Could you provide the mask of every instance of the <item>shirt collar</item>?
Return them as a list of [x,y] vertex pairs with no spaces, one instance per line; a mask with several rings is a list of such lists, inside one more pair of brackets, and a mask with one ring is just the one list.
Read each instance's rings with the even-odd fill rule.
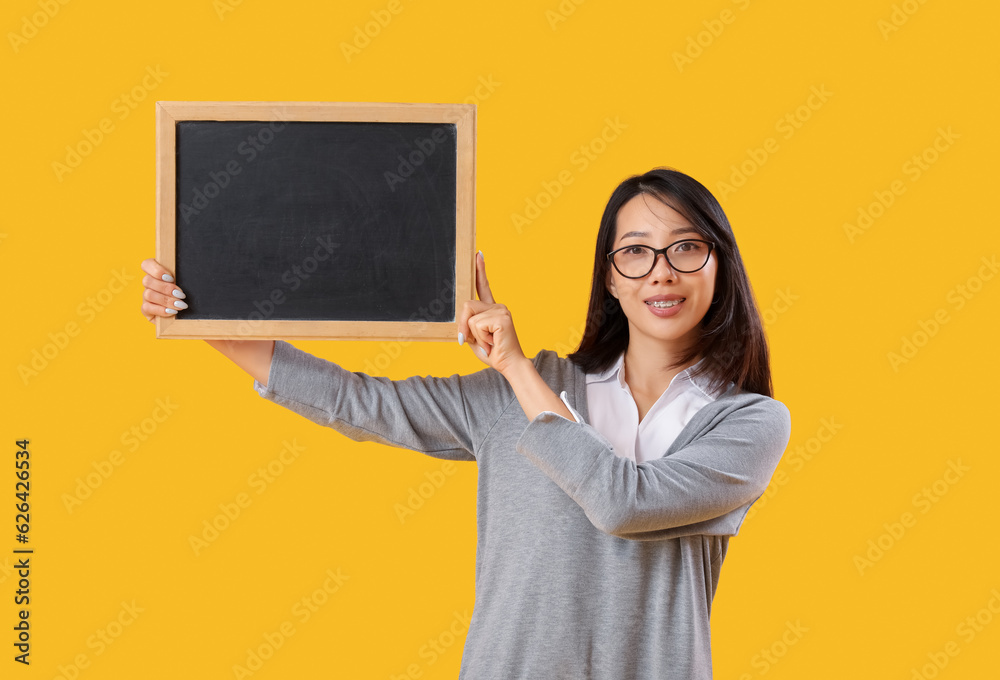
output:
[[[691,373],[705,362],[705,356],[697,362],[681,371],[673,378],[671,386],[683,383],[687,383],[695,387],[709,398],[713,400],[717,399],[725,389],[712,393],[709,389],[709,380],[703,375],[692,378]],[[614,378],[623,390],[626,386],[624,379],[624,352],[622,352],[613,365],[604,371],[594,374],[586,374],[586,383],[609,381]]]

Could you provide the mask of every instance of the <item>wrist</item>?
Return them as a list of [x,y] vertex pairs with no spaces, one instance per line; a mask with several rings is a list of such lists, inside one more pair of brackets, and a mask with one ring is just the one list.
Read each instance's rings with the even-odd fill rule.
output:
[[560,415],[569,420],[574,420],[573,416],[562,401],[540,375],[534,365],[533,361],[525,357],[514,364],[503,373],[514,392],[529,422],[534,420],[541,411],[551,411]]
[[500,372],[512,385],[515,383],[522,383],[527,378],[532,377],[532,373],[537,375],[537,371],[534,366],[532,360],[523,356]]

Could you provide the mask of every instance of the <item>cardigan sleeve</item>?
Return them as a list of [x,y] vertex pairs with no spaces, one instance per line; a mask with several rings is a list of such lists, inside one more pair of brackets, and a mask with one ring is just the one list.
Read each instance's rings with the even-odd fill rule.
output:
[[[573,407],[568,400],[566,391],[562,391],[560,394],[560,398],[572,415],[577,423],[583,423],[584,421],[581,415]],[[540,413],[550,414],[561,418],[565,418],[560,414],[558,414],[553,411],[544,411]]]
[[735,535],[749,507],[765,490],[790,439],[790,413],[782,402],[763,397],[719,414],[692,441],[666,456],[642,463],[615,455],[609,443],[593,427],[543,412],[530,423],[516,444],[517,451],[529,459],[579,504],[595,527],[614,536],[636,540],[654,540],[692,533]]
[[316,357],[281,340],[276,340],[266,387],[255,379],[253,386],[259,395],[316,423],[336,430],[355,441],[371,441],[420,452],[436,458],[473,461],[479,446],[504,409],[515,397],[501,374],[491,367],[466,376],[434,377],[411,377],[404,380],[395,380],[349,371],[332,362]]

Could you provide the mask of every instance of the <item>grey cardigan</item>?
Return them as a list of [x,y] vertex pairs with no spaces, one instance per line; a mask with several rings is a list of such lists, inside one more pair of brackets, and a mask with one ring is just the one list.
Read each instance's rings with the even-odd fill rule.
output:
[[[609,442],[592,427],[544,412],[529,422],[502,373],[488,367],[474,374],[392,380],[350,371],[277,340],[266,387],[254,380],[254,388],[263,397],[358,441],[373,441],[446,459],[476,462],[478,469],[476,583],[475,603],[461,663],[460,680],[520,679],[569,680],[709,680],[712,676],[709,613],[730,536],[736,536],[748,508],[763,493],[790,439],[790,413],[782,402],[754,393],[730,391],[698,410],[661,458],[640,464],[615,455]],[[586,376],[574,363],[544,349],[532,359],[543,380],[558,394],[563,390],[587,423]]]

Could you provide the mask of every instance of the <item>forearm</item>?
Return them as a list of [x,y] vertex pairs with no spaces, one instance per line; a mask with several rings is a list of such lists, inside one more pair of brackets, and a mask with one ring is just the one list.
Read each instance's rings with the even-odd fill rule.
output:
[[206,342],[231,360],[242,369],[263,385],[267,386],[274,346],[274,340],[206,340]]
[[739,402],[719,400],[696,414],[699,429],[685,427],[664,456],[641,463],[615,454],[613,447],[594,427],[577,425],[552,416],[540,416],[528,425],[517,444],[517,449],[577,502],[597,528],[616,536],[638,540],[652,540],[677,534],[678,528],[697,524],[706,533],[736,535],[748,506],[765,491],[790,438],[790,415],[782,402],[745,397]]
[[413,376],[403,380],[393,380],[348,369],[299,349],[284,341],[274,341],[268,386],[254,386],[261,396],[324,427],[329,427],[356,441],[369,441],[420,452],[440,459],[474,461],[476,448],[514,399],[508,384],[497,371],[485,369],[471,375],[443,377]]
[[575,419],[564,403],[547,384],[541,377],[530,359],[525,358],[513,368],[504,373],[529,421],[533,421],[538,414],[544,411],[550,411],[558,414],[575,423]]

